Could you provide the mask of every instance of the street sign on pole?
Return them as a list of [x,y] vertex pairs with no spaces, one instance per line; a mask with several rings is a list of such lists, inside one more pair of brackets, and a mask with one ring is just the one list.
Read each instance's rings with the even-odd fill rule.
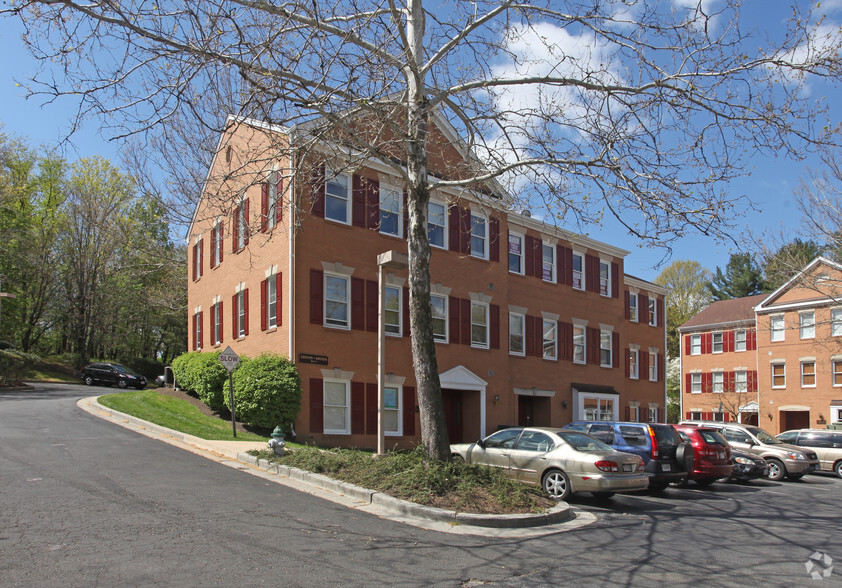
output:
[[236,437],[236,427],[235,404],[233,389],[233,379],[232,375],[233,369],[237,366],[240,361],[240,358],[228,345],[225,350],[219,355],[219,360],[229,373],[229,389],[233,437]]

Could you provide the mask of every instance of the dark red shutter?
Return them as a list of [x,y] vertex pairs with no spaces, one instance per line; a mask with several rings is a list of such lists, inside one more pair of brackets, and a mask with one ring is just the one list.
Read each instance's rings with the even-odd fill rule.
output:
[[691,415],[690,411],[686,411],[685,416],[686,419],[689,420],[692,418]]
[[629,406],[625,406],[624,413],[624,421],[630,421],[630,408]]
[[378,426],[377,420],[378,406],[378,387],[376,383],[367,383],[365,391],[365,433],[368,435],[376,435]]
[[250,230],[250,200],[248,197],[244,199],[243,208],[245,237],[244,240],[244,246],[247,246],[249,244]]
[[656,300],[657,327],[663,327],[664,323],[664,300],[660,298]]
[[451,296],[448,300],[449,312],[449,343],[454,344],[460,344],[460,330],[461,322],[460,318],[461,302],[459,298]]
[[362,278],[352,277],[351,280],[351,328],[354,330],[365,330],[365,282]]
[[750,330],[747,334],[747,350],[756,350],[757,346],[756,345],[756,334],[757,336],[756,330]]
[[276,223],[279,224],[283,221],[283,181],[280,172],[276,172],[275,178],[276,180],[276,191],[277,197],[275,210],[269,212],[275,214]]
[[649,299],[648,295],[640,293],[638,296],[638,322],[645,324],[649,324]]
[[215,258],[215,254],[217,250],[217,245],[216,241],[217,237],[217,230],[215,226],[211,231],[210,236],[210,255],[209,266],[212,268],[216,267],[217,263]]
[[261,186],[261,201],[260,224],[260,232],[266,232],[268,228],[269,210],[269,184],[264,182]]
[[471,211],[467,208],[460,208],[460,228],[461,244],[460,251],[465,254],[471,254]]
[[685,393],[691,393],[692,391],[692,379],[691,374],[687,373],[686,375],[685,373]]
[[500,349],[500,309],[499,305],[489,304],[490,324],[490,347],[493,349]]
[[194,243],[192,250],[193,255],[192,272],[191,276],[193,281],[197,281],[197,270],[196,272],[197,264],[197,257],[198,253],[197,249],[198,243]]
[[525,318],[525,350],[526,356],[536,356],[535,343],[535,317],[527,315]]
[[353,174],[352,179],[352,222],[353,226],[361,227],[365,227],[366,223],[366,192],[365,179],[357,174]]
[[378,293],[378,284],[376,281],[368,280],[366,282],[365,304],[366,324],[366,331],[376,332],[378,327],[378,312],[379,308]]
[[647,380],[649,379],[649,355],[648,351],[640,350],[639,353],[639,359],[640,369],[639,378]]
[[726,412],[724,414],[724,422],[730,422],[730,413]]
[[452,251],[461,251],[461,246],[460,217],[458,205],[452,204],[449,208],[449,249]]
[[539,357],[543,357],[543,317],[534,317],[535,331],[535,341],[534,345],[536,354]]
[[586,363],[598,365],[600,362],[600,330],[594,327],[586,327],[587,331],[587,345],[588,349],[587,354],[588,355]]
[[315,167],[313,171],[312,188],[313,192],[312,197],[312,215],[319,217],[324,218],[325,214],[325,201],[326,179],[326,170],[324,164],[320,164]]
[[665,377],[665,372],[666,354],[656,354],[657,360],[658,372],[657,377],[659,382],[663,382]]
[[238,321],[238,294],[232,295],[232,338],[236,340],[239,336]]
[[557,283],[562,284],[567,284],[567,275],[570,270],[570,267],[568,263],[567,252],[567,248],[561,245],[557,245],[556,248],[557,274]]
[[535,262],[533,252],[535,239],[532,237],[527,235],[525,238],[525,244],[523,252],[523,255],[525,259],[525,275],[530,276],[535,276],[536,274]]
[[533,263],[535,271],[535,277],[543,280],[543,253],[542,249],[543,243],[541,239],[534,239],[532,253],[534,259]]
[[465,345],[470,345],[472,336],[471,330],[471,301],[468,299],[461,299],[461,323],[460,327],[461,339],[461,343]]
[[619,298],[619,291],[620,283],[619,276],[619,267],[617,263],[611,262],[611,277],[612,287],[611,294],[612,298]]
[[244,335],[249,335],[249,290],[247,287],[243,292],[244,319]]
[[241,210],[239,205],[234,208],[232,216],[232,251],[234,252],[238,251],[239,232],[239,228],[240,222],[239,223],[240,214]]
[[593,270],[593,261],[595,258],[589,254],[585,254],[585,290],[589,292],[593,292],[597,290],[594,287],[594,281],[595,273]]
[[712,393],[712,373],[705,373],[702,375],[703,385],[703,393]]
[[664,408],[658,408],[657,411],[657,418],[659,423],[665,423],[666,421],[666,413]]
[[499,219],[495,217],[491,217],[489,220],[489,241],[490,261],[498,262],[500,257],[500,230],[499,226],[500,224]]
[[612,334],[612,367],[616,368],[619,367],[619,350],[620,346],[619,333],[614,331]]
[[277,326],[281,326],[283,323],[282,317],[283,315],[283,293],[282,274],[278,273],[275,277],[276,281],[276,322]]
[[374,230],[379,230],[379,212],[380,208],[379,197],[379,181],[369,179],[366,185],[365,196],[366,194],[366,228]]
[[260,297],[261,331],[267,331],[267,280],[263,280],[260,284],[260,288],[261,292]]
[[703,344],[703,348],[702,352],[705,354],[712,354],[712,333],[704,333],[702,337]]
[[572,248],[565,248],[565,252],[567,257],[567,272],[565,277],[566,285],[571,286],[573,285],[573,252]]
[[315,324],[323,324],[323,296],[324,280],[323,271],[314,269],[311,269],[310,274],[310,323]]
[[628,348],[624,350],[624,374],[626,378],[630,378],[631,373],[630,368],[630,364],[631,352]]
[[415,387],[405,386],[403,388],[403,436],[415,436]]
[[402,318],[403,326],[403,337],[410,337],[410,312],[409,289],[408,287],[404,287],[403,290]]
[[191,334],[192,343],[191,348],[195,352],[197,349],[198,342],[197,335],[197,329],[196,327],[197,315],[195,312],[192,317]]
[[690,354],[691,356],[691,335],[685,335],[684,338],[685,355],[689,356]]
[[631,320],[630,305],[630,293],[627,289],[624,292],[624,315],[626,320]]
[[324,433],[324,419],[323,406],[324,388],[322,379],[310,378],[310,433]]
[[204,349],[204,340],[203,336],[204,332],[203,325],[204,327],[203,316],[203,311],[198,312],[198,333],[199,347]]
[[351,434],[363,434],[365,429],[365,384],[362,382],[351,381]]

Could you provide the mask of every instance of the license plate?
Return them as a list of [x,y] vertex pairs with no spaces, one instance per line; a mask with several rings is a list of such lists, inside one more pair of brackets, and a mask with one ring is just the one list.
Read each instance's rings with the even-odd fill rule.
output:
[[725,454],[724,452],[720,452],[718,455],[719,459],[725,459]]
[[662,467],[662,471],[666,472],[670,472],[671,470],[671,465],[669,464],[663,464]]
[[633,467],[632,464],[623,464],[623,471],[626,472],[631,472],[633,471]]

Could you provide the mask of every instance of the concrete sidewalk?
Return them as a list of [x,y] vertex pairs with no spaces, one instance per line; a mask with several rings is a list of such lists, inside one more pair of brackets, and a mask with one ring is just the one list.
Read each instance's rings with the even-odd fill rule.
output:
[[247,441],[210,441],[175,431],[111,409],[99,404],[96,396],[78,400],[77,406],[91,414],[147,436],[176,446],[228,466],[327,500],[383,518],[441,532],[498,537],[524,537],[545,535],[575,529],[594,522],[596,518],[593,514],[571,508],[564,501],[547,513],[523,515],[479,515],[429,507],[394,498],[388,495],[301,470],[271,463],[249,455],[247,451],[267,449],[267,443]]

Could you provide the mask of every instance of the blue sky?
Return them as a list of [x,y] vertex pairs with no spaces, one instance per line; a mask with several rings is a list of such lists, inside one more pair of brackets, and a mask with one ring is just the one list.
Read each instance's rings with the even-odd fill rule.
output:
[[[71,100],[43,105],[36,99],[23,99],[24,90],[16,85],[15,79],[21,80],[35,71],[36,63],[22,47],[20,39],[21,29],[16,20],[3,17],[0,21],[0,50],[5,59],[0,60],[0,101],[3,107],[2,121],[5,132],[27,138],[32,145],[56,145],[66,134],[73,109]],[[732,183],[733,194],[745,194],[754,202],[759,211],[749,213],[737,222],[756,231],[767,229],[775,233],[794,230],[800,219],[792,193],[808,166],[817,164],[816,158],[798,162],[768,157],[755,157],[753,175]],[[662,261],[664,253],[657,249],[641,249],[635,240],[610,227],[593,227],[589,233],[591,237],[625,248],[632,253],[626,258],[626,272],[646,280],[654,280],[662,268],[653,267]],[[713,271],[716,266],[724,266],[735,247],[730,243],[717,243],[711,238],[695,236],[683,239],[674,245],[671,259],[694,259]],[[63,155],[71,160],[100,154],[119,165],[119,142],[109,141],[99,133],[97,121],[91,120],[72,139],[72,143],[64,147]],[[839,90],[834,88],[829,96],[831,104],[838,102]],[[840,122],[840,107],[836,107],[836,123]],[[746,234],[746,230],[735,237],[739,243]],[[827,88],[817,88],[818,91],[832,91]]]

